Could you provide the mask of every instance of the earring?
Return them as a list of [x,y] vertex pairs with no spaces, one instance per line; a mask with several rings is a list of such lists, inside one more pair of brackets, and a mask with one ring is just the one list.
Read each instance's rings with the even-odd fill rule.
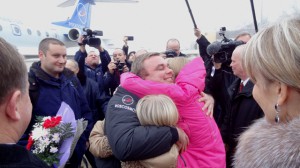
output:
[[275,107],[276,112],[275,121],[277,123],[279,123],[280,120],[279,115],[280,109],[278,104],[276,104]]

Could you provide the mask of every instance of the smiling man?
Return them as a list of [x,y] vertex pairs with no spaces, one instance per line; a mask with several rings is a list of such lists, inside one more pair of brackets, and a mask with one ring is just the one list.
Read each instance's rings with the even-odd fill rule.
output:
[[84,118],[89,122],[88,126],[85,132],[78,141],[73,154],[66,167],[77,167],[80,163],[86,148],[86,142],[92,126],[91,117],[92,114],[89,108],[81,86],[73,72],[65,68],[65,66],[67,59],[66,47],[64,43],[54,38],[45,38],[40,42],[38,54],[40,61],[32,64],[29,73],[29,81],[30,85],[29,89],[30,97],[33,107],[31,121],[24,135],[22,140],[27,140],[29,132],[32,130],[32,127],[36,121],[36,116],[55,116],[62,103],[63,102],[67,103],[73,111],[76,119]]
[[[187,144],[187,136],[181,129],[173,127],[141,126],[139,121],[135,112],[135,109],[139,98],[125,89],[119,86],[108,104],[105,123],[105,133],[106,133],[114,155],[119,159],[123,161],[136,160],[141,160],[160,155],[170,150],[170,149],[174,143],[179,142],[182,144],[183,148],[185,148]],[[141,77],[142,79],[147,80],[155,81],[163,83],[173,83],[173,71],[169,68],[166,60],[158,53],[146,53],[136,58],[132,65],[131,71]]]

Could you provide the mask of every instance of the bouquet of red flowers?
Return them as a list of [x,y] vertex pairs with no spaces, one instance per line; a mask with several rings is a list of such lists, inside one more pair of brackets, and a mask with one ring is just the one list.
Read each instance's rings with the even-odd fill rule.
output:
[[76,121],[74,113],[70,106],[64,102],[62,102],[61,106],[56,115],[57,116],[48,117],[38,116],[36,124],[35,124],[28,140],[27,149],[30,150],[42,160],[50,166],[59,167],[63,167],[71,156],[73,152],[78,140],[84,131],[87,125],[87,121],[81,118]]
[[52,117],[37,117],[37,121],[31,134],[30,135],[27,146],[25,147],[29,150],[32,150],[33,153],[50,166],[54,164],[58,165],[59,163],[59,149],[61,146],[64,140],[74,135],[73,130],[71,123],[62,123],[61,121],[62,117],[60,116],[56,116]]

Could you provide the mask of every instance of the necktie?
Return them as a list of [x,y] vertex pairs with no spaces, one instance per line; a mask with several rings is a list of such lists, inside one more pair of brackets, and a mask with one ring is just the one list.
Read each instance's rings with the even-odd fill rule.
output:
[[239,92],[241,92],[243,88],[244,87],[243,82],[240,83]]

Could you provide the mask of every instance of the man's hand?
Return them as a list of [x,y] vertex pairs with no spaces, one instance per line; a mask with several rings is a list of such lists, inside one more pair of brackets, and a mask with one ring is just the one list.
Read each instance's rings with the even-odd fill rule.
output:
[[113,61],[109,63],[108,66],[109,73],[113,74],[115,69],[117,68],[114,62]]
[[179,139],[176,143],[176,145],[177,145],[179,149],[179,153],[181,153],[185,151],[186,150],[189,143],[189,141],[188,137],[182,129],[178,128],[177,128]]
[[84,37],[83,35],[80,35],[77,40],[78,43],[83,43]]
[[201,36],[201,31],[197,28],[194,29],[194,34],[197,38],[198,40]]
[[204,105],[202,109],[203,111],[207,109],[207,111],[206,115],[211,116],[209,117],[213,117],[214,101],[214,99],[211,95],[207,94],[203,93],[205,92],[201,92],[201,96],[202,96],[199,100],[199,102],[204,102]]
[[123,40],[124,42],[124,44],[127,48],[128,38],[127,36],[124,36]]
[[[83,44],[84,36],[82,35],[81,34],[77,40],[78,44]],[[80,45],[80,50],[81,52],[85,52],[85,45]]]
[[123,73],[128,72],[129,72],[129,69],[126,64],[125,66],[124,64],[123,69]]
[[98,46],[94,46],[94,48],[98,49],[99,52],[104,52],[104,49],[101,45],[101,44]]

